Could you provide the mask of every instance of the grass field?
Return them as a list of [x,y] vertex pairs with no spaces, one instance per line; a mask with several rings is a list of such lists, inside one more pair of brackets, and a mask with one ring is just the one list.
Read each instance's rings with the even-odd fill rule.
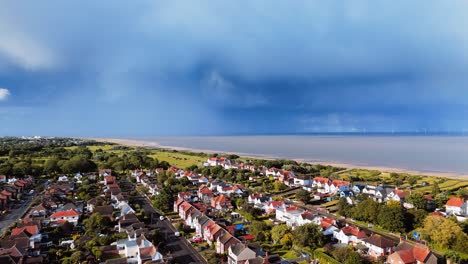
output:
[[180,168],[185,168],[195,164],[196,165],[201,166],[204,161],[205,163],[206,159],[198,156],[189,155],[181,153],[164,151],[160,151],[154,150],[152,155],[151,153],[149,156],[157,159],[160,161],[166,161],[172,165],[177,167]]

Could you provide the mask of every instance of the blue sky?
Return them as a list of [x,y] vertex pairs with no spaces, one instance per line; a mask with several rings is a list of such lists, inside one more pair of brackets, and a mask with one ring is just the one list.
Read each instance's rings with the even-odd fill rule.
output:
[[120,136],[177,135],[199,135],[326,132],[390,131],[468,131],[468,2],[464,1],[273,1],[146,1],[16,1],[0,0],[0,135]]

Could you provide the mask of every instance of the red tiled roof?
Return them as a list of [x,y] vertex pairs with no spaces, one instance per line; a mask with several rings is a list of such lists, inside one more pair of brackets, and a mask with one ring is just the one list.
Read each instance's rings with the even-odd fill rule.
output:
[[67,217],[71,217],[78,216],[78,214],[74,209],[70,209],[70,210],[58,212],[55,213],[50,216],[52,218]]
[[395,190],[393,191],[395,195],[396,195],[400,198],[402,199],[406,197],[409,193],[408,191],[399,190]]
[[11,196],[12,194],[12,193],[5,190],[4,190],[0,193],[7,196]]
[[14,236],[19,234],[24,231],[32,235],[38,234],[39,232],[38,227],[35,225],[29,225],[31,226],[26,226],[18,228],[14,228],[11,232],[11,235]]
[[323,229],[325,229],[329,227],[334,224],[334,219],[330,218],[324,218],[322,219],[320,224]]
[[285,204],[284,200],[279,200],[281,201],[271,201],[267,203],[268,208],[269,207],[271,206],[275,208],[281,206]]
[[314,180],[315,182],[319,182],[323,184],[328,182],[329,179],[328,178],[320,177],[315,177]]
[[246,235],[239,238],[241,238],[245,240],[251,240],[255,239],[255,236],[251,234]]
[[424,262],[430,253],[430,252],[429,248],[425,247],[415,246],[413,249],[414,258],[419,261],[422,262]]
[[219,203],[228,202],[230,201],[229,198],[223,195],[219,195],[221,196],[214,197],[213,200],[215,203]]
[[444,216],[441,212],[435,211],[437,212],[434,212],[430,215],[436,216],[440,216],[444,217]]
[[4,175],[0,175],[0,179],[5,179],[7,177]]
[[412,250],[401,250],[397,251],[397,253],[400,257],[400,258],[405,264],[408,263],[412,263],[416,262]]
[[352,235],[357,237],[358,238],[362,238],[366,237],[366,235],[364,231],[360,231],[358,228],[350,226],[346,226],[341,229],[345,235]]
[[447,201],[446,206],[461,207],[463,205],[464,201],[464,199],[462,198],[452,197],[454,198],[451,198]]

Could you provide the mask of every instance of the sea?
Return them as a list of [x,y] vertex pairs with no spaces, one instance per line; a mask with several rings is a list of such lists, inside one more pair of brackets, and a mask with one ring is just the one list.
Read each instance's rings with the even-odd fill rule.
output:
[[162,146],[186,148],[200,150],[208,150],[222,153],[231,152],[258,157],[294,159],[317,163],[347,164],[365,167],[382,167],[416,171],[424,173],[450,173],[462,175],[468,175],[468,136],[462,135],[388,134],[310,134],[305,135],[252,135],[230,136],[188,136],[166,137],[162,136],[131,138],[149,142],[156,142]]

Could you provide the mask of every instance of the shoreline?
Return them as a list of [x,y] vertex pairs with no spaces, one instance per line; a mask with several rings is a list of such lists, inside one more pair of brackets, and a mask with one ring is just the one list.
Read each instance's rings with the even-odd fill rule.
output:
[[[135,147],[156,148],[171,150],[198,152],[211,153],[234,154],[242,157],[272,160],[275,159],[291,159],[277,156],[257,154],[223,151],[218,151],[206,149],[196,149],[184,147],[169,146],[165,146],[153,141],[136,140],[130,139],[108,138],[83,138],[86,139],[104,143],[111,143]],[[443,172],[421,171],[408,169],[396,168],[381,166],[351,164],[333,161],[324,161],[326,160],[315,161],[298,158],[293,158],[292,160],[299,162],[304,162],[312,164],[316,164],[327,165],[349,169],[358,169],[377,170],[383,173],[388,173],[392,172],[399,173],[406,173],[414,175],[420,175],[445,178],[449,178],[461,180],[468,180],[468,175],[457,173]]]

